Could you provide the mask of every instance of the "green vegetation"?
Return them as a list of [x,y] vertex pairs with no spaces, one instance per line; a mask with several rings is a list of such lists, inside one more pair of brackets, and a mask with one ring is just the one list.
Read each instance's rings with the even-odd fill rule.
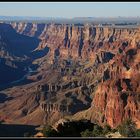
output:
[[107,124],[106,124],[103,129],[103,133],[104,135],[110,132],[115,131],[114,129],[110,129],[112,128]]
[[63,127],[61,124],[58,128],[59,134],[59,136],[64,137],[75,137],[80,136],[78,130],[74,124],[70,123],[66,123]]
[[107,134],[112,133],[119,132],[122,136],[127,137],[140,137],[140,129],[137,130],[136,128],[136,124],[129,119],[125,121],[119,126],[119,127],[115,129],[110,129],[112,128],[108,125],[107,124],[103,127],[99,126],[98,124],[94,124],[87,120],[73,121],[69,121],[63,124],[59,124],[57,128],[57,131],[52,128],[51,126],[47,126],[43,128],[43,131],[42,131],[45,137],[105,137]]
[[137,131],[136,129],[135,136],[136,137],[140,137],[140,129],[138,129]]
[[59,124],[57,128],[57,131],[52,128],[53,127],[47,126],[44,127],[42,132],[45,137],[56,137],[54,136],[61,137],[81,137],[81,134],[80,133],[88,128],[90,130],[92,130],[93,125],[94,124],[90,123],[90,121],[80,120],[82,121],[70,121],[63,124]]
[[84,137],[92,137],[92,131],[89,131],[87,128],[86,130],[81,132],[81,136]]
[[105,129],[96,124],[94,124],[92,131],[89,131],[87,128],[85,131],[81,132],[81,136],[84,137],[105,137],[105,135],[112,129],[108,126],[105,126]]
[[105,126],[105,129],[104,129],[98,125],[96,124],[94,124],[87,120],[81,120],[79,121],[70,121],[63,124],[61,124],[57,127],[57,131],[54,130],[51,126],[47,126],[43,128],[43,132],[42,130],[44,136],[47,137],[57,137],[55,136],[60,137],[105,137],[105,134],[109,132],[112,129],[108,126]]
[[98,137],[103,136],[103,128],[96,124],[95,124],[92,131],[93,137]]
[[112,129],[111,132],[114,133],[118,131],[117,129]]
[[136,128],[136,124],[130,119],[129,119],[125,121],[118,127],[118,129],[119,133],[124,136],[127,137],[140,137],[140,129],[137,130]]
[[43,135],[46,137],[57,137],[58,135],[57,131],[55,130],[50,126],[44,126],[43,130],[42,131]]
[[45,126],[42,131],[44,136],[47,137],[105,137],[105,136],[107,133],[112,131],[110,127],[110,126],[107,125],[103,128],[100,126],[96,124],[94,124],[87,120],[82,120],[78,121],[70,121],[63,124],[61,124],[57,127],[57,131],[55,130],[50,126]]

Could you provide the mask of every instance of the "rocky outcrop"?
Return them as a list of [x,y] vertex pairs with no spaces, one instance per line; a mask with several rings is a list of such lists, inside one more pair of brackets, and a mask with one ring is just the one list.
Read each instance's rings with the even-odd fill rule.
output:
[[38,38],[42,40],[42,41],[39,46],[40,49],[45,47],[47,45],[50,49],[51,47],[51,51],[54,51],[55,47],[61,46],[60,49],[63,56],[63,57],[68,55],[69,52],[73,57],[91,58],[91,59],[95,57],[94,53],[98,53],[97,50],[100,49],[107,51],[109,49],[113,49],[111,50],[117,49],[114,47],[119,45],[124,44],[123,46],[125,47],[125,43],[127,40],[127,44],[132,44],[133,47],[136,41],[132,38],[138,38],[139,34],[139,29],[135,28],[126,28],[100,27],[96,27],[89,25],[78,26],[74,25],[70,25],[52,24],[41,24],[33,23],[35,24],[25,23],[11,23],[14,29],[15,28],[18,33],[30,36],[33,36]]
[[[16,104],[17,100],[12,99],[15,98],[24,99],[26,94],[26,98],[24,103],[18,101],[18,108],[16,107],[9,114],[12,120],[18,119],[19,121],[24,120],[30,121],[30,115],[36,114],[36,109],[45,114],[44,120],[54,122],[54,120],[60,118],[65,115],[76,115],[76,113],[85,110],[81,117],[90,119],[90,120],[95,121],[102,125],[108,124],[112,127],[117,127],[124,119],[131,118],[139,123],[140,122],[139,113],[140,110],[139,105],[139,98],[140,87],[139,82],[140,72],[140,59],[139,55],[140,51],[140,32],[139,28],[119,27],[98,27],[90,25],[80,25],[53,24],[21,23],[22,22],[16,23],[12,22],[11,25],[2,24],[1,29],[2,27],[1,36],[6,36],[9,29],[12,31],[7,38],[12,42],[16,41],[16,49],[20,46],[18,43],[22,43],[22,39],[17,41],[18,36],[25,38],[28,43],[21,47],[22,52],[16,52],[16,55],[24,52],[28,58],[32,60],[30,64],[35,64],[36,68],[34,73],[26,78],[34,80],[28,84],[18,86],[3,92],[11,97],[13,97],[8,103],[4,101],[5,108],[1,110],[1,114],[7,114],[10,104]],[[30,39],[37,40],[38,44],[34,46],[30,46]],[[18,113],[17,109],[22,110],[22,113]],[[11,65],[14,67],[14,63],[7,63]],[[32,101],[26,99],[32,97]],[[15,117],[11,115],[14,111]],[[9,36],[14,35],[16,36],[12,36],[13,40]],[[7,49],[7,56],[9,51]],[[7,47],[3,47],[4,50]],[[4,54],[0,55],[4,57]],[[11,55],[12,58],[15,58]]]
[[134,120],[140,120],[139,115],[138,115],[140,110],[139,106],[139,102],[137,99],[138,94],[136,91],[132,91],[128,88],[130,88],[130,86],[126,84],[128,80],[127,79],[123,79],[123,81],[119,80],[116,83],[115,79],[113,82],[111,81],[104,82],[103,84],[99,85],[97,90],[94,96],[93,102],[92,103],[91,110],[93,110],[93,112],[91,115],[91,120],[95,120],[101,124],[101,125],[108,124],[112,127],[116,127],[124,120],[130,118]]
[[[139,79],[140,81],[140,63],[136,60],[138,60],[139,46],[140,45],[136,44],[133,50],[131,45],[127,46],[127,48],[123,53],[123,55],[118,53],[117,55],[106,64],[107,70],[105,71],[101,68],[101,74],[104,71],[103,78],[100,84],[98,84],[98,87],[94,94],[93,100],[90,108],[85,113],[81,115],[81,117],[83,116],[88,119],[89,119],[94,122],[95,121],[101,125],[104,126],[105,124],[109,124],[110,126],[114,128],[121,124],[122,122],[123,121],[129,118],[136,122],[136,123],[139,127],[140,121],[139,115],[140,111],[140,102],[138,98],[139,96],[140,84]],[[78,118],[79,114],[77,114]]]

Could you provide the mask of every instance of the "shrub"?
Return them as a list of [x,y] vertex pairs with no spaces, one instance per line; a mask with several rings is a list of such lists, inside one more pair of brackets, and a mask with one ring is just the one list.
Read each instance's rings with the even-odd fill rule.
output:
[[81,136],[84,137],[99,137],[104,136],[102,127],[98,126],[100,125],[95,124],[93,127],[93,130],[91,131],[90,132],[87,128],[85,131],[81,132]]
[[118,129],[121,135],[122,135],[126,137],[134,137],[135,135],[136,130],[136,126],[134,122],[131,122],[133,121],[129,119],[125,121],[118,127]]
[[103,130],[101,126],[100,128],[100,126],[96,124],[97,125],[94,125],[92,133],[93,137],[98,137],[102,135],[103,135]]
[[117,129],[112,129],[111,132],[113,133],[117,132]]
[[136,137],[140,137],[140,129],[138,129],[137,131],[136,129],[135,135]]
[[111,127],[109,125],[105,125],[105,126],[103,130],[103,134],[107,134],[107,133],[111,132]]
[[84,137],[92,137],[92,131],[89,131],[87,128],[86,130],[81,132],[81,136]]
[[43,135],[46,137],[53,137],[57,136],[57,131],[56,131],[50,126],[44,126],[44,127],[42,131]]
[[58,129],[59,133],[59,136],[64,137],[70,137],[68,136],[76,137],[80,136],[79,131],[76,127],[76,126],[75,122],[68,122],[70,123],[66,123],[63,125],[59,125]]

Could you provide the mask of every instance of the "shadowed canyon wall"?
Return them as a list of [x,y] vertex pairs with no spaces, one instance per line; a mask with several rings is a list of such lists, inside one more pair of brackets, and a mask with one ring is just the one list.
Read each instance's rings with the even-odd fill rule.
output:
[[[37,40],[38,44],[31,49],[25,44],[25,54],[34,60],[41,58],[46,55],[48,60],[49,58],[52,62],[55,58],[61,67],[60,69],[59,65],[56,69],[51,67],[51,71],[48,75],[38,72],[42,78],[39,82],[32,86],[33,89],[30,91],[25,88],[25,92],[33,93],[39,92],[44,99],[40,99],[36,101],[38,106],[46,112],[68,112],[78,116],[79,111],[87,110],[80,116],[97,122],[102,125],[108,124],[112,127],[117,127],[124,119],[131,118],[139,124],[140,124],[140,116],[139,118],[140,110],[140,64],[140,28],[136,27],[135,28],[123,27],[98,27],[90,25],[75,25],[53,24],[43,24],[16,22],[12,22],[10,28],[13,28],[18,36],[25,36]],[[71,57],[74,62],[76,61],[75,68],[73,68],[74,63],[68,67],[61,62]],[[68,75],[69,68],[72,73],[65,81],[65,75]],[[41,50],[41,55],[33,56],[33,52],[38,54]],[[47,66],[43,64],[39,66],[45,69]],[[16,92],[24,93],[19,88]],[[46,48],[47,54],[42,55]],[[58,79],[61,80],[61,85]],[[67,106],[63,106],[64,103]]]

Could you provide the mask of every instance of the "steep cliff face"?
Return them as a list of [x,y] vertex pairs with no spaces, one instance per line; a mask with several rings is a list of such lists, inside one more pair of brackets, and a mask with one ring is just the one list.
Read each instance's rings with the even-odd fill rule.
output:
[[[98,86],[98,89],[95,94],[92,104],[91,109],[93,112],[91,115],[91,120],[95,120],[101,124],[101,125],[108,124],[112,127],[116,127],[124,120],[130,118],[135,121],[139,121],[140,120],[139,115],[140,108],[139,107],[139,102],[137,99],[139,95],[140,94],[135,91],[126,90],[127,87],[128,89],[126,82],[129,79],[123,79],[123,81],[124,82],[120,83],[122,90],[118,89],[118,85],[117,85],[120,80],[120,79],[116,82],[108,81]],[[138,84],[140,83],[136,83],[134,84]],[[138,87],[139,89],[139,86]]]
[[75,58],[79,57],[92,59],[96,56],[95,55],[94,53],[98,53],[97,50],[102,49],[100,50],[105,50],[107,51],[108,49],[115,50],[117,51],[116,47],[119,48],[118,46],[122,45],[123,42],[125,47],[126,43],[131,44],[133,45],[131,46],[135,46],[135,42],[137,42],[137,38],[139,38],[139,30],[136,28],[128,28],[98,27],[94,27],[90,25],[76,26],[78,25],[71,25],[51,24],[44,24],[16,23],[11,23],[14,29],[15,28],[18,33],[34,37],[36,37],[42,40],[39,45],[38,48],[39,49],[46,47],[46,45],[50,48],[50,52],[53,53],[55,48],[60,47],[61,54],[64,58],[65,57],[69,54],[70,54]]
[[24,70],[26,65],[28,65],[30,55],[32,55],[32,51],[37,47],[39,43],[39,39],[31,38],[29,37],[24,35],[20,35],[8,24],[1,23],[0,26],[0,68],[0,83],[1,85],[6,84],[19,79],[26,73]]
[[[139,28],[113,27],[97,27],[90,25],[73,25],[51,24],[21,23],[16,23],[12,22],[11,25],[18,36],[22,35],[39,41],[38,45],[33,48],[28,47],[25,43],[25,51],[27,56],[32,59],[32,63],[36,64],[37,66],[34,73],[26,78],[33,80],[31,83],[12,88],[3,92],[9,96],[15,98],[5,102],[1,109],[0,113],[7,114],[7,113],[11,104],[16,104],[17,100],[23,98],[26,103],[20,102],[18,104],[8,115],[14,113],[15,116],[11,115],[11,120],[18,119],[19,122],[26,123],[35,122],[36,119],[33,116],[41,114],[41,119],[43,113],[46,114],[43,120],[53,122],[59,118],[69,114],[77,116],[77,118],[86,118],[97,122],[102,125],[107,123],[112,127],[117,127],[125,118],[131,118],[139,124],[140,120],[139,116],[140,112],[140,101],[139,97],[140,91],[140,59],[139,55],[140,51],[140,32]],[[85,110],[83,114],[78,115],[81,110]],[[23,110],[24,113],[16,111],[19,109]],[[32,101],[27,99],[32,97]],[[30,120],[30,116],[32,116],[32,120]],[[42,123],[43,119],[38,123]],[[4,109],[3,106],[7,106]]]
[[[128,45],[126,49],[124,49],[123,54],[121,53],[116,55],[107,63],[105,63],[107,70],[101,69],[101,70],[103,74],[103,78],[100,84],[99,83],[97,89],[94,94],[92,103],[90,108],[82,114],[77,114],[77,117],[82,116],[79,118],[84,117],[94,122],[95,121],[101,125],[104,126],[105,124],[109,124],[110,126],[114,128],[121,124],[121,122],[125,120],[126,119],[130,118],[134,121],[135,121],[139,129],[140,119],[139,115],[140,113],[140,102],[139,98],[140,94],[140,63],[139,59],[140,59],[139,55],[140,49],[139,44],[135,44],[135,46],[132,45]],[[119,47],[120,48],[123,46]]]
[[[38,47],[41,41],[41,40],[35,37],[31,37],[23,34],[19,34],[11,25],[4,23],[0,23],[0,63],[1,67],[0,72],[0,83],[1,85],[12,82],[12,81],[17,80],[21,78],[25,75],[27,71],[26,72],[27,67],[32,65],[32,61],[33,61],[46,55],[49,51],[48,47],[47,46],[42,50],[36,50]],[[18,31],[22,30],[23,32],[23,23],[22,25],[20,22]]]

